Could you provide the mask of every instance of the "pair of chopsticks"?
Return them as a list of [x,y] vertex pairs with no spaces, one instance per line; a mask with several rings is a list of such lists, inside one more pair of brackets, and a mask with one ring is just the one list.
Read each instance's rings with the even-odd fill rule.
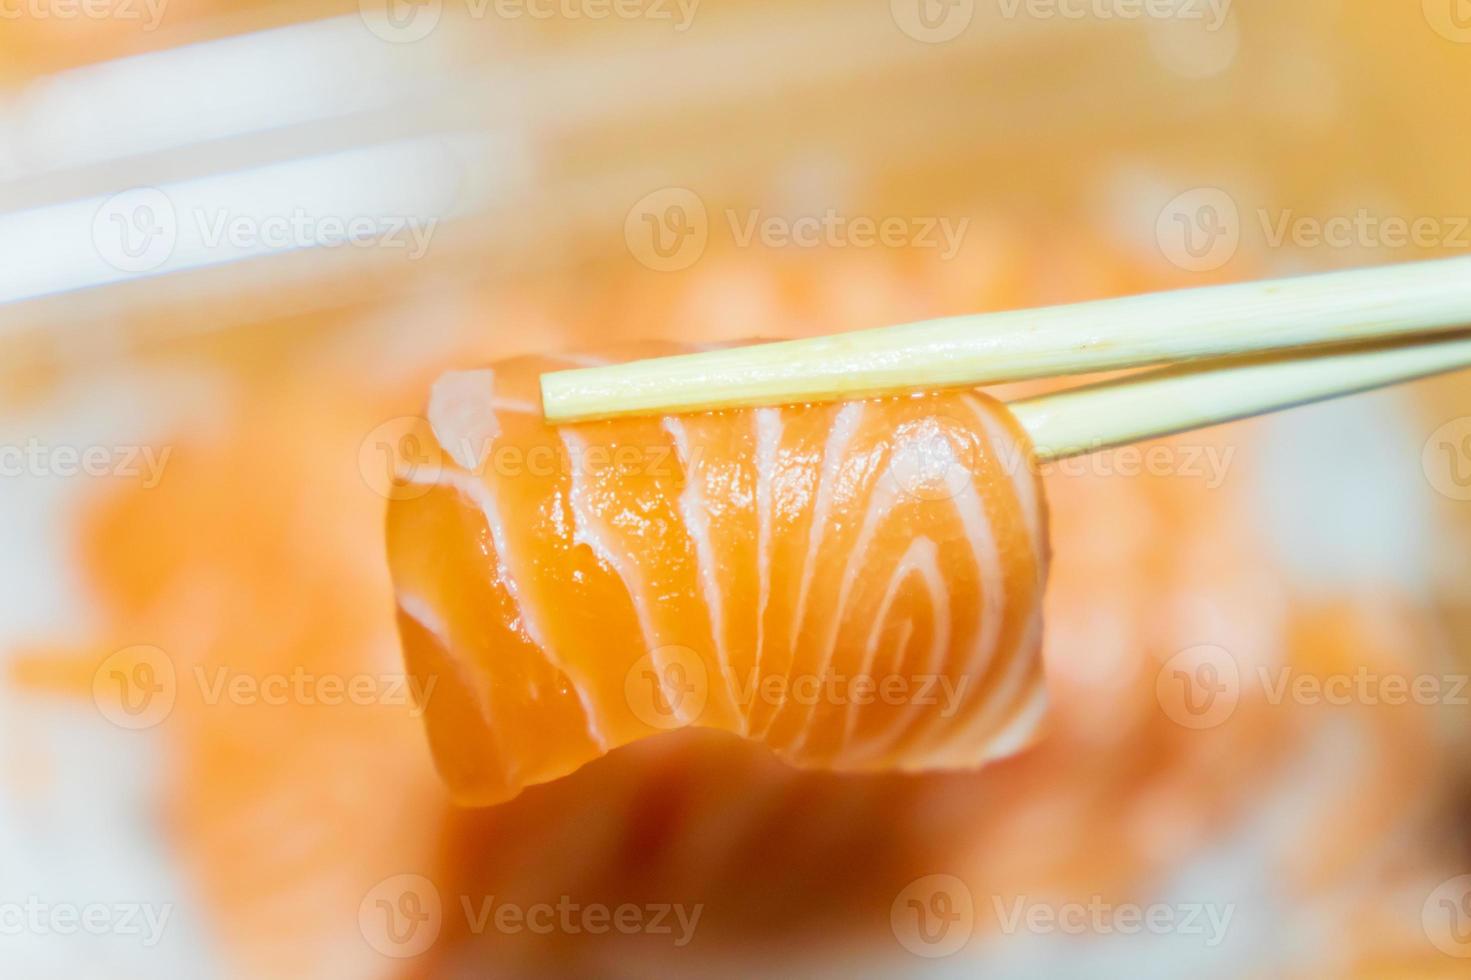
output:
[[826,401],[1168,364],[1165,368],[1012,403],[1010,408],[1033,439],[1039,460],[1053,460],[1341,396],[1471,366],[1471,258],[1455,258],[1272,281],[1176,291],[1049,308],[963,316],[856,332],[545,374],[542,378],[543,412],[551,423],[751,406]]

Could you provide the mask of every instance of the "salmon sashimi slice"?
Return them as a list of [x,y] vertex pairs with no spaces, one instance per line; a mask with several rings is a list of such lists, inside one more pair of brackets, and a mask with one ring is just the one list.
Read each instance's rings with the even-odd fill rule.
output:
[[[388,518],[388,544],[406,665],[432,695],[422,707],[437,766],[459,801],[487,805],[568,773],[618,746],[671,729],[708,726],[759,741],[793,765],[842,771],[970,768],[1028,745],[1046,707],[1040,660],[1042,599],[1048,560],[1045,505],[1026,435],[998,401],[969,391],[549,427],[539,413],[538,376],[570,365],[566,358],[532,357],[442,376],[431,392],[424,453],[403,463]],[[674,352],[666,345],[622,352],[623,358]]]

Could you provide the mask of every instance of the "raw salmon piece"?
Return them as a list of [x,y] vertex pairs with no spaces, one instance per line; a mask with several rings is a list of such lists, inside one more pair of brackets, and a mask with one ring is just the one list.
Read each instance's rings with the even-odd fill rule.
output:
[[434,385],[428,414],[438,459],[402,470],[403,491],[389,507],[389,550],[406,661],[420,681],[436,680],[424,717],[439,768],[459,800],[488,805],[567,773],[614,748],[663,731],[693,726],[717,728],[762,742],[793,765],[846,770],[969,768],[1027,745],[1045,708],[1039,654],[1047,549],[1045,508],[1025,434],[998,402],[967,392],[558,426],[543,423],[536,391],[540,373],[568,366],[561,358],[522,358],[491,369],[449,373]]

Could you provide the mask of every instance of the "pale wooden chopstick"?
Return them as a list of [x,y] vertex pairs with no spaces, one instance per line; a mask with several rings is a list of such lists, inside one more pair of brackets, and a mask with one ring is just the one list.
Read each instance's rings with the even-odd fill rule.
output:
[[1009,407],[1033,441],[1037,459],[1044,462],[1213,425],[1464,368],[1471,367],[1471,334],[1463,333],[1449,338],[1312,352],[1294,356],[1268,355],[1210,361],[1146,372],[1011,403]]
[[610,366],[548,373],[542,377],[543,408],[549,422],[559,422],[758,405],[827,401],[908,390],[923,390],[1081,373],[1330,344],[1377,341],[1443,332],[1471,325],[1471,258],[1455,258],[1289,279],[1161,293],[1043,309],[964,316],[818,338],[742,347]]

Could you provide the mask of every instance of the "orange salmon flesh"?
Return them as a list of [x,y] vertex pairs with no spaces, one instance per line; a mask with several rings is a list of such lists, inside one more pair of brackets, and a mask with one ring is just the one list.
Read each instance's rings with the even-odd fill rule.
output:
[[[1045,504],[1027,436],[1000,402],[969,391],[549,427],[539,413],[538,376],[590,358],[531,357],[442,376],[431,393],[427,423],[409,423],[397,448],[397,477],[388,514],[388,546],[403,647],[438,768],[459,801],[483,805],[507,800],[526,786],[556,779],[622,745],[679,727],[710,727],[758,741],[795,766],[851,771],[969,768],[1014,753],[1032,741],[1046,706],[1040,658],[1042,601],[1049,558]],[[646,347],[623,356],[670,353]]]

